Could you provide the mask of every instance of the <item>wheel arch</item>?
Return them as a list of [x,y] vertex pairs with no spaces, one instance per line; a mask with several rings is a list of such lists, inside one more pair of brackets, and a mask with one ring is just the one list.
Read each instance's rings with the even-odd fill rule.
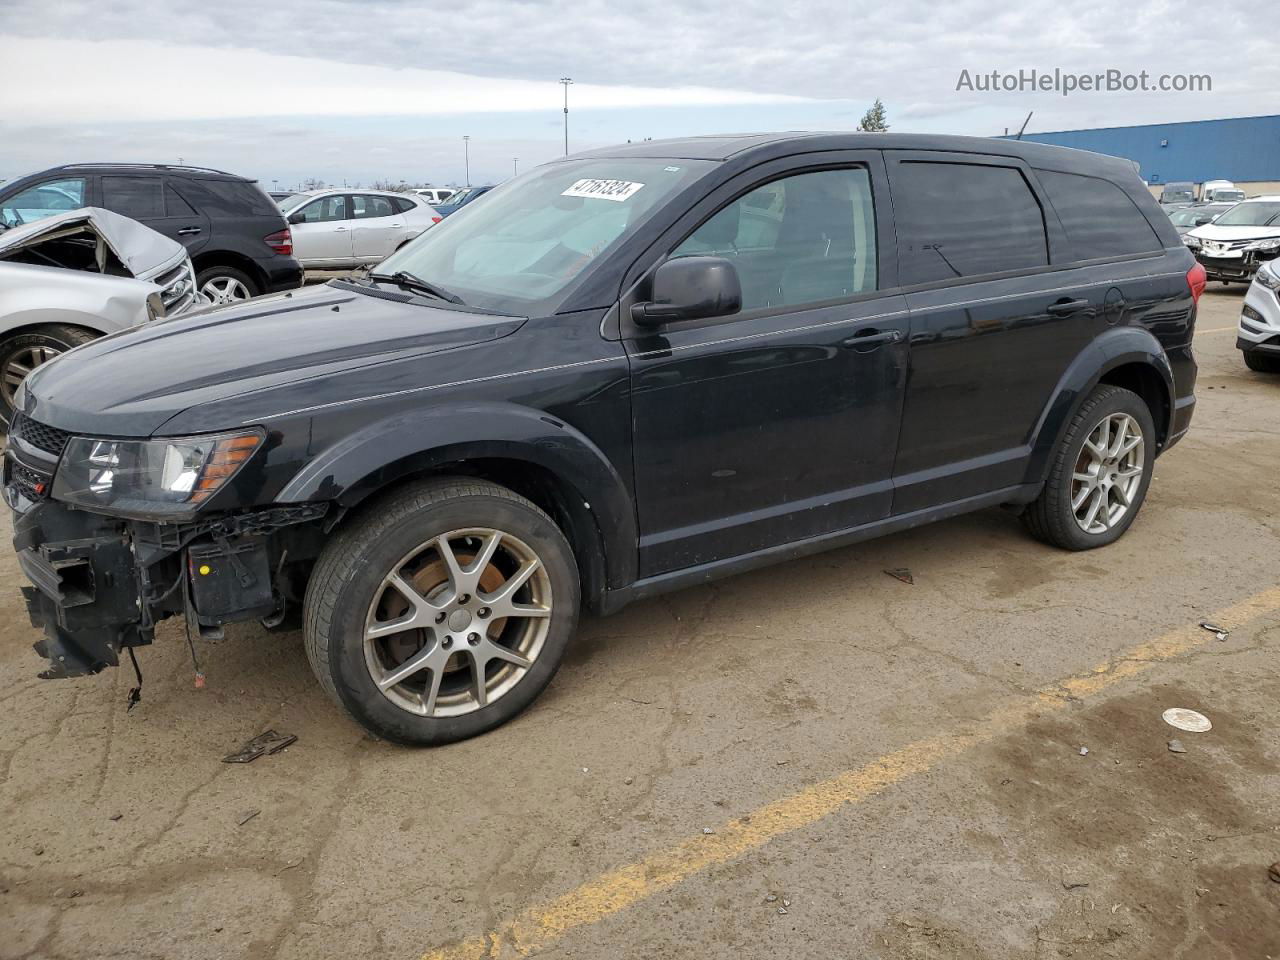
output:
[[249,256],[232,250],[218,249],[216,250],[202,250],[192,257],[193,267],[197,275],[208,268],[223,266],[234,268],[246,274],[258,287],[257,293],[260,294],[267,289],[267,277],[261,267]]
[[464,408],[402,414],[375,423],[319,452],[281,491],[278,502],[330,500],[349,510],[399,485],[429,476],[476,476],[501,484],[533,501],[556,521],[572,545],[583,580],[583,598],[594,608],[608,589],[632,582],[636,576],[637,529],[633,502],[626,484],[602,451],[583,434],[557,418],[513,404],[486,404]]
[[1139,395],[1150,409],[1157,433],[1157,456],[1165,448],[1171,427],[1175,393],[1172,371],[1163,348],[1154,335],[1144,328],[1123,327],[1110,329],[1089,344],[1067,368],[1042,412],[1033,434],[1026,483],[1042,483],[1046,475],[1051,455],[1061,441],[1072,419],[1091,392],[1100,384],[1110,384],[1128,389]]

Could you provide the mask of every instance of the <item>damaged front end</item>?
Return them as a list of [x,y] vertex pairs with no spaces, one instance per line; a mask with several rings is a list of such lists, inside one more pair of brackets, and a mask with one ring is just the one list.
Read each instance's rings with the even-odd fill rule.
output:
[[[193,511],[159,519],[103,513],[50,495],[66,486],[58,464],[75,438],[17,414],[11,426],[3,473],[5,499],[14,512],[14,543],[20,566],[32,585],[22,588],[32,623],[45,633],[34,649],[50,661],[41,678],[84,676],[118,664],[122,650],[152,643],[156,623],[171,616],[184,616],[191,634],[216,638],[225,623],[253,619],[280,620],[289,606],[299,604],[306,563],[318,550],[327,503],[283,505],[204,516]],[[191,484],[190,500],[210,476],[221,473],[229,454],[221,454],[213,437]],[[110,460],[98,449],[98,472],[88,480],[102,488],[104,475],[126,473],[130,467],[118,453]],[[84,465],[77,462],[62,472],[73,474]],[[221,480],[236,472],[229,467]]]

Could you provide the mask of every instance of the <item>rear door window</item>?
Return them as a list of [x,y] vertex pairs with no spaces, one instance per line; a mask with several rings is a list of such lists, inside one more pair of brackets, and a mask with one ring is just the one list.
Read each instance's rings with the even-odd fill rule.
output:
[[280,210],[256,183],[232,180],[192,179],[187,181],[187,185],[199,191],[200,196],[191,198],[201,207],[203,212],[212,217],[245,217],[264,216],[279,217]]
[[161,177],[129,176],[103,176],[101,180],[102,206],[118,214],[140,220],[164,217],[164,185]]
[[1036,170],[1037,175],[1073,246],[1076,259],[1091,259],[1154,252],[1163,248],[1155,231],[1135,203],[1120,187],[1108,181],[1089,176],[1042,170]]
[[1047,266],[1048,248],[1043,212],[1029,184],[1018,167],[954,162],[905,160],[896,165],[893,181],[893,202],[898,235],[900,283],[908,285]]
[[355,195],[352,197],[353,203],[353,213],[355,218],[360,219],[370,218],[389,217],[395,215],[390,201],[387,197],[368,195]]

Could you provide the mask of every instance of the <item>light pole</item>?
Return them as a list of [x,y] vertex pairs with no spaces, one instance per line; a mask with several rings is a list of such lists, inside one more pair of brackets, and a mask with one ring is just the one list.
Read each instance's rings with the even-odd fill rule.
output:
[[513,176],[518,176],[518,157],[513,157]]
[[462,139],[464,143],[464,154],[465,178],[466,186],[470,187],[469,164],[469,135],[464,135]]
[[572,78],[566,77],[562,77],[559,81],[564,87],[564,106],[563,110],[564,116],[564,152],[567,157],[569,152],[568,141],[568,116],[569,112],[568,103],[568,88],[573,82]]

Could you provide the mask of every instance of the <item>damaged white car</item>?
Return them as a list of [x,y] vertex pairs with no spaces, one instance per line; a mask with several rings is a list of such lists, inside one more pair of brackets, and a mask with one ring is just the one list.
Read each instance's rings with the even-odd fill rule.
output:
[[131,219],[100,208],[88,207],[60,213],[0,232],[0,419],[8,423],[17,389],[31,371],[53,357],[97,337],[163,317],[171,317],[205,301],[197,294],[192,263],[183,245]]

